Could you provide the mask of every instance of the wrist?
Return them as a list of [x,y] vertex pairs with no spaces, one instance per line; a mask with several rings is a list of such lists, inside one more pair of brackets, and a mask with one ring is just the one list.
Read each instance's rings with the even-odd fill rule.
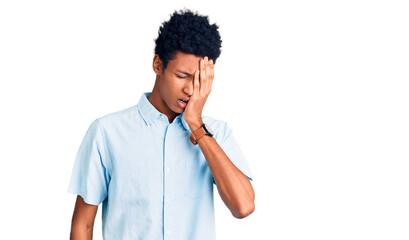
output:
[[192,132],[196,131],[198,129],[203,125],[203,121],[201,120],[195,120],[197,121],[187,122],[189,127]]

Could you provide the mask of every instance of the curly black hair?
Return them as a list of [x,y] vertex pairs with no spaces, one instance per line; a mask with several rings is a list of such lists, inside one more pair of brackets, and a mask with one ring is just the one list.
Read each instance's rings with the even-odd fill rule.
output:
[[221,45],[222,41],[218,31],[219,27],[215,24],[210,25],[209,23],[208,16],[199,15],[196,11],[195,13],[188,9],[183,10],[175,11],[168,22],[163,22],[158,32],[158,37],[155,41],[156,46],[154,52],[158,54],[163,64],[162,72],[166,69],[168,62],[176,57],[176,53],[178,50],[188,54],[193,54],[200,57],[208,56],[209,59],[213,59],[214,64],[216,63],[216,59],[220,56],[221,50]]

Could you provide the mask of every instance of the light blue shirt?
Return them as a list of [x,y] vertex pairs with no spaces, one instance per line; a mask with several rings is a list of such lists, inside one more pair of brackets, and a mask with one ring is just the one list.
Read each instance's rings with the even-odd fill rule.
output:
[[[189,139],[191,131],[183,117],[183,113],[177,116],[170,125],[167,116],[159,112],[147,99],[152,92],[144,92],[137,105],[120,111],[108,114],[93,121],[88,129],[77,153],[68,190],[68,192],[82,196],[87,204],[98,205],[102,202],[102,220],[103,236],[105,240],[121,239],[168,240],[210,240],[215,239],[215,227],[213,189],[214,179],[199,145],[193,145]],[[226,122],[202,115],[203,122],[209,125],[215,133],[214,137],[231,161],[252,181],[250,172],[247,162]]]

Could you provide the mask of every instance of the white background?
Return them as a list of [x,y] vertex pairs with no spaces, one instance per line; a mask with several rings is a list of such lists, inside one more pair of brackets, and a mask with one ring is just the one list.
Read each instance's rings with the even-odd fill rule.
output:
[[[209,16],[211,23],[218,23],[223,42],[222,53],[216,64],[214,84],[203,114],[228,122],[248,161],[254,180],[256,211],[248,217],[240,220],[234,218],[215,191],[217,239],[275,239],[279,240],[320,239],[409,239],[409,83],[409,7],[404,1],[272,1],[221,2],[208,0],[204,1],[80,1],[0,1],[0,8],[0,155],[1,223],[0,239],[68,239],[75,196],[66,192],[76,153],[90,123],[96,118],[137,104],[142,92],[151,91],[156,77],[152,69],[154,43],[160,24],[168,19],[173,11],[186,7]],[[101,239],[101,206],[95,222],[94,239]]]

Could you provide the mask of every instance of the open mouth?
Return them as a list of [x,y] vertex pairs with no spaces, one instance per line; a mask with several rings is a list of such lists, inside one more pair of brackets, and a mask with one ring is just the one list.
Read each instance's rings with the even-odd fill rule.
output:
[[187,106],[188,100],[186,101],[182,99],[180,99],[179,98],[178,103],[181,108],[185,108]]

